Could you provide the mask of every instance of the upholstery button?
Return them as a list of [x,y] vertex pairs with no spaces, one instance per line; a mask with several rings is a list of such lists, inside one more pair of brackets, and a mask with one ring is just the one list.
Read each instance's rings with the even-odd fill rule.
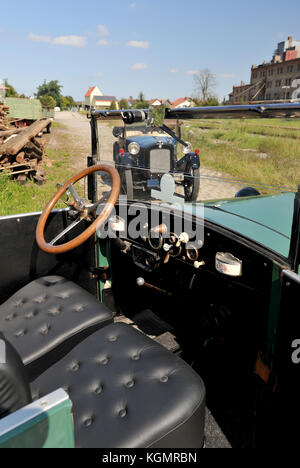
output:
[[46,302],[47,297],[45,296],[40,296],[36,298],[35,298],[33,302],[40,304],[44,303],[45,302]]
[[89,418],[84,421],[84,425],[85,427],[89,427],[91,426],[93,422],[93,418]]
[[75,306],[73,310],[76,312],[80,312],[84,311],[84,306],[82,305],[79,305]]
[[59,307],[53,307],[53,308],[49,310],[49,314],[53,316],[58,316],[61,312],[61,308]]
[[132,360],[136,361],[140,359],[140,355],[137,354],[132,356]]
[[25,329],[23,330],[19,330],[14,333],[14,336],[18,338],[22,337],[26,334],[26,330]]
[[45,325],[40,329],[40,333],[44,335],[47,335],[49,332],[51,328],[50,325]]
[[55,297],[57,297],[61,299],[68,299],[70,296],[70,294],[66,292],[63,292],[59,294]]
[[109,358],[107,357],[105,358],[104,358],[99,362],[103,365],[107,365],[109,361]]
[[101,394],[103,389],[102,385],[99,385],[94,391],[95,394],[97,395]]
[[11,321],[18,316],[16,315],[18,314],[12,313],[7,316],[5,318],[6,321]]
[[160,380],[161,382],[166,383],[168,380],[168,376],[162,376]]
[[27,313],[26,312],[25,317],[26,319],[30,319],[34,318],[37,314],[37,312],[33,311],[31,311]]
[[15,308],[16,307],[20,307],[26,302],[22,299],[18,300],[17,299],[14,303]]
[[119,411],[119,416],[120,418],[124,418],[127,414],[127,413],[126,409],[123,409]]
[[135,383],[134,380],[130,380],[132,381],[128,381],[126,384],[127,389],[128,388],[132,388],[133,387]]
[[110,342],[114,342],[118,339],[117,338],[116,336],[113,336],[109,337],[109,339]]
[[78,371],[80,367],[80,364],[78,363],[74,363],[71,368],[71,371],[74,372]]

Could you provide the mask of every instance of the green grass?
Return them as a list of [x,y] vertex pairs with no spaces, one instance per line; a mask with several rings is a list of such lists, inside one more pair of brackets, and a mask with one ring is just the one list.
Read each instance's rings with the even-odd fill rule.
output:
[[[53,195],[57,190],[56,185],[59,182],[63,183],[71,177],[74,173],[74,165],[72,161],[73,152],[68,147],[63,137],[58,149],[46,149],[46,154],[52,164],[52,168],[45,165],[46,177],[46,184],[40,187],[30,180],[23,187],[18,183],[5,174],[0,174],[0,216],[37,211],[41,211]],[[65,206],[61,203],[57,207]]]
[[[255,120],[205,120],[188,122],[183,129],[183,137],[200,149],[201,165],[219,171],[235,178],[267,184],[294,187],[300,183],[300,122],[295,120],[263,119],[259,121]],[[267,159],[261,158],[261,153],[267,154]]]

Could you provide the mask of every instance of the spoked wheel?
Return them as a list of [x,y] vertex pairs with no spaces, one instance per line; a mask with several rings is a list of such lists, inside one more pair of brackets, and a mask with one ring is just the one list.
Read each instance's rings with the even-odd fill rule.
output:
[[196,169],[189,165],[185,174],[184,179],[184,187],[185,201],[195,201],[197,200],[200,188],[200,172],[199,168]]
[[128,199],[133,200],[133,194],[134,190],[133,187],[133,183],[132,170],[130,169],[124,169],[122,172],[121,180],[122,186],[122,193],[126,195]]

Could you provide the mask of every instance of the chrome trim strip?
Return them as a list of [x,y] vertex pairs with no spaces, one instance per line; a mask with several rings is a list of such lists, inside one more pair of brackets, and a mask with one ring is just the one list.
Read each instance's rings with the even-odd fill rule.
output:
[[[14,219],[14,218],[16,219],[24,217],[39,215],[39,217],[42,213],[42,211],[38,211],[40,212],[33,212],[17,214],[4,216],[0,216],[0,222],[1,220]],[[67,211],[70,209],[68,208],[60,208],[62,209],[58,209],[52,210],[52,213],[57,213]]]
[[299,284],[300,286],[300,276],[296,273],[292,271],[288,270],[283,270],[283,275],[292,281]]

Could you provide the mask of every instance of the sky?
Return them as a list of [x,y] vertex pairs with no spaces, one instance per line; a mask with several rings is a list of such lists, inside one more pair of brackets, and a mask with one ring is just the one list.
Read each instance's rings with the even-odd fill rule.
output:
[[234,84],[239,84],[241,80],[249,82],[251,65],[270,60],[277,44],[291,35],[300,40],[300,0],[290,0],[286,9],[282,0],[253,0],[249,3],[238,0],[134,0],[53,0],[49,1],[16,0],[0,4],[0,78],[7,78],[20,94],[32,95],[43,81],[58,80],[63,86],[63,95],[71,95],[77,100],[82,100],[89,86],[98,85],[104,95],[115,95],[118,99],[131,96],[136,97],[141,90],[147,99],[162,98],[173,100],[179,97],[195,95],[194,74],[207,67],[215,74],[217,83],[216,93],[220,100],[227,96]]

